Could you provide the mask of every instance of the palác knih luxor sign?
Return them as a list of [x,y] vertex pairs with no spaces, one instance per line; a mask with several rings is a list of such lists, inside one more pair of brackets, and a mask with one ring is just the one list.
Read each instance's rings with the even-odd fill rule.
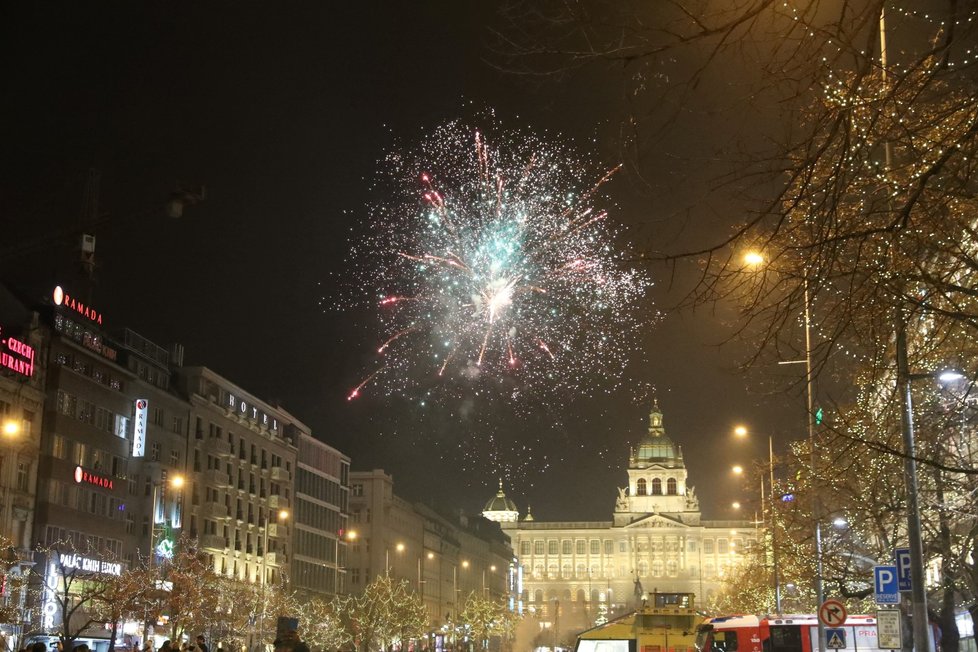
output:
[[77,554],[59,553],[59,562],[64,569],[78,570],[90,572],[120,576],[122,571],[122,567],[121,563],[105,561],[81,556]]

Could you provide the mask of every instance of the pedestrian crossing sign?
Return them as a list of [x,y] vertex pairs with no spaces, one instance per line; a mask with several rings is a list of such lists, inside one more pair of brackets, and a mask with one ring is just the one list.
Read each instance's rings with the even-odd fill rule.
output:
[[826,643],[826,647],[830,649],[846,649],[846,640],[845,629],[841,628],[825,628]]

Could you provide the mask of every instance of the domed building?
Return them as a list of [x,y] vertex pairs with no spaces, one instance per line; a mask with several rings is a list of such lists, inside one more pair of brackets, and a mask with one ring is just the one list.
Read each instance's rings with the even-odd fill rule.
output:
[[691,592],[702,605],[720,586],[747,549],[756,544],[758,533],[754,524],[746,521],[703,521],[693,487],[689,485],[681,448],[666,434],[661,410],[656,402],[650,411],[648,431],[628,456],[627,485],[619,488],[611,520],[594,522],[546,522],[527,516],[520,521],[517,506],[505,494],[502,483],[482,514],[487,518],[498,522],[509,537],[518,561],[516,577],[517,593],[523,609],[546,619],[558,612],[563,628],[584,628],[634,609],[647,592]]

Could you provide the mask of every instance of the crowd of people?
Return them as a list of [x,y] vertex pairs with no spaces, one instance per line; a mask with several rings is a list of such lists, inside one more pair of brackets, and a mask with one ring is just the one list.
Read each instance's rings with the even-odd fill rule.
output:
[[[202,634],[198,634],[193,641],[187,641],[177,644],[168,639],[163,641],[162,645],[154,651],[150,642],[145,643],[141,650],[135,645],[131,652],[210,652],[209,648]],[[309,648],[300,638],[298,632],[294,627],[284,631],[273,643],[274,652],[310,652]],[[38,641],[18,651],[22,652],[92,652],[89,645],[85,643],[76,643],[70,650],[66,650],[64,644],[60,641],[53,645],[49,651],[47,643]],[[123,652],[122,648],[116,649]]]

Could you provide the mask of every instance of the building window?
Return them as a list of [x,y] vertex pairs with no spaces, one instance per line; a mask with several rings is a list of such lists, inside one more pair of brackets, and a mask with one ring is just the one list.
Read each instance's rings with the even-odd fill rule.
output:
[[165,424],[164,413],[163,409],[159,407],[153,407],[153,413],[152,422],[157,425],[162,426]]
[[569,540],[563,540],[561,544],[561,550],[562,554],[567,555],[572,554],[572,542]]
[[669,478],[667,481],[667,491],[668,495],[677,495],[677,482],[675,478]]
[[173,466],[179,466],[179,451],[175,448],[170,450],[170,464]]
[[[520,552],[521,556],[526,556],[530,554],[531,549],[529,541],[524,540],[520,542]],[[355,512],[356,518],[357,520],[354,522],[359,522],[359,512]]]
[[548,555],[556,555],[558,552],[558,540],[548,540]]
[[662,495],[662,488],[661,479],[655,477],[652,482],[652,495]]
[[614,550],[613,540],[605,540],[604,545],[604,553],[607,555],[612,555]]
[[151,461],[159,461],[161,454],[161,446],[159,442],[154,442],[151,446]]
[[600,554],[600,540],[590,540],[590,553],[594,555]]
[[637,490],[637,495],[642,496],[647,495],[647,484],[645,478],[638,479],[636,484]]
[[17,473],[17,489],[22,492],[28,492],[30,471],[30,463],[22,461],[18,462]]
[[576,541],[576,554],[580,555],[584,555],[586,552],[586,544],[585,540],[581,539]]
[[351,568],[351,584],[360,584],[360,568]]
[[702,541],[703,548],[703,552],[707,554],[712,554],[714,551],[714,541],[711,539],[706,539]]
[[626,541],[620,541],[619,544],[619,552],[624,554],[627,550],[627,545]]
[[544,555],[544,540],[536,540],[533,542],[534,548],[534,555]]
[[729,541],[725,538],[721,538],[717,540],[717,551],[719,554],[723,554],[729,551]]

